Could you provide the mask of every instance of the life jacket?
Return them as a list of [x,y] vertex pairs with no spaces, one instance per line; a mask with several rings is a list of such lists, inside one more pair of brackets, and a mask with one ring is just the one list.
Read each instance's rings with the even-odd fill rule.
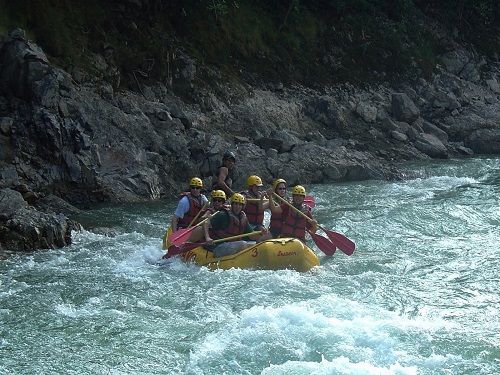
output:
[[[264,210],[259,210],[259,202],[251,202],[247,201],[243,210],[245,213],[249,222],[252,226],[261,225],[263,224],[264,216]],[[247,198],[252,198],[257,199],[260,197],[253,195],[250,191],[245,191],[241,193]]]
[[[310,227],[309,221],[289,207],[282,205],[283,214],[283,218],[281,232],[281,237],[292,237],[300,239],[305,241],[305,234],[306,228]],[[302,205],[303,206],[298,209],[312,219],[309,207],[303,204]]]
[[282,213],[271,213],[269,229],[274,238],[280,235],[282,229],[283,223],[283,217]]
[[[182,217],[184,218],[179,218],[177,225],[178,228],[187,228],[192,221],[199,213],[202,207],[202,195],[199,196],[199,199],[195,198],[190,192],[185,192],[180,195],[180,199],[187,196],[189,203],[189,211]],[[199,215],[200,218],[203,215]],[[197,223],[195,222],[193,225]]]
[[211,213],[209,214],[214,214],[214,213],[225,209],[229,209],[230,207],[230,206],[226,204],[222,204],[219,208],[216,209],[213,205],[211,205],[207,208],[207,212]]
[[242,210],[238,216],[235,215],[229,207],[224,207],[223,211],[229,216],[229,225],[225,228],[220,230],[216,230],[210,229],[209,232],[211,238],[216,239],[228,237],[245,233],[247,228],[248,222],[246,215]]
[[[217,169],[212,179],[213,180],[212,189],[213,190],[219,189],[224,190],[222,186],[220,186],[218,180],[220,172],[220,168],[225,167],[224,165],[220,165]],[[234,176],[234,169],[228,169],[228,173],[224,181],[226,185],[230,188],[232,187],[232,183]]]

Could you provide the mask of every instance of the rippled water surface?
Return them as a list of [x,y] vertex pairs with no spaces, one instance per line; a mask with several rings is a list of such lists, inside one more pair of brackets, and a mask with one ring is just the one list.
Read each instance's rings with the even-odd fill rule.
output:
[[73,245],[63,249],[11,256],[0,261],[0,374],[402,374],[499,374],[500,367],[500,159],[474,159],[408,167],[408,172],[421,177],[401,182],[372,181],[307,187],[316,199],[315,215],[323,226],[344,233],[358,245],[352,258],[339,252],[329,259],[320,253],[321,266],[309,272],[229,270],[213,272],[174,260],[161,261],[161,238],[176,202],[167,202],[94,209],[81,219],[89,229],[92,225],[114,227],[118,235],[109,237],[86,231],[75,234]]

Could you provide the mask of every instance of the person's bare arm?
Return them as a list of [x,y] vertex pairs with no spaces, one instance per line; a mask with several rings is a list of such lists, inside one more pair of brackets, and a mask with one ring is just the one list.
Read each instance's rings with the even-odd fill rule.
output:
[[226,167],[221,167],[219,172],[218,179],[218,184],[221,189],[225,191],[226,194],[228,194],[232,195],[234,193],[233,192],[229,186],[225,183],[225,180],[229,172],[228,168]]
[[268,206],[272,213],[276,214],[280,214],[282,213],[282,209],[280,204],[276,205],[274,202],[273,194],[274,192],[271,188],[268,192],[268,195],[269,199]]

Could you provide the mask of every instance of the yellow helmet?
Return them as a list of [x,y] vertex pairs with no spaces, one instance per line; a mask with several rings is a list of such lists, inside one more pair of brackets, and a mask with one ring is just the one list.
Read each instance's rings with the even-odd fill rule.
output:
[[189,183],[190,187],[198,187],[202,188],[203,187],[203,183],[201,179],[197,177],[192,177]]
[[300,195],[304,196],[306,195],[306,191],[304,187],[300,185],[297,185],[293,187],[292,191],[292,195]]
[[246,201],[244,196],[242,194],[238,193],[234,193],[231,198],[231,203],[236,203],[245,204]]
[[285,186],[287,185],[286,180],[282,179],[278,178],[280,179],[276,179],[273,183],[273,189],[276,190],[277,186],[281,183],[285,184]]
[[226,200],[226,195],[224,191],[222,190],[213,190],[211,193],[211,198],[214,199],[222,199]]
[[252,175],[248,177],[247,182],[247,186],[257,185],[258,186],[263,186],[262,181],[260,177],[255,175]]

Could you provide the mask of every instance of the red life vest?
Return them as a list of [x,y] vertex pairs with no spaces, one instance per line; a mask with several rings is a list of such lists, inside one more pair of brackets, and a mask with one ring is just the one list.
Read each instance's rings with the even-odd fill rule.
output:
[[213,205],[210,205],[207,209],[207,210],[210,214],[214,214],[215,212],[220,211],[225,209],[229,209],[230,207],[229,205],[223,204],[223,205],[216,209]]
[[224,209],[220,210],[225,212],[229,217],[229,224],[226,228],[218,230],[214,230],[210,229],[209,232],[211,239],[217,239],[237,235],[245,233],[247,228],[248,222],[246,215],[242,210],[238,216],[233,213],[231,209],[225,206]]
[[[243,210],[247,217],[248,221],[252,226],[261,225],[263,224],[264,216],[264,210],[259,210],[259,202],[249,202],[247,201],[245,206]],[[250,191],[245,191],[241,193],[247,198],[260,199],[260,197],[253,195]]]
[[[309,221],[307,220],[301,215],[297,213],[285,204],[281,205],[283,218],[281,232],[281,237],[292,237],[300,239],[305,240],[305,236],[306,228],[310,227]],[[299,210],[307,215],[307,216],[312,218],[309,207],[303,204],[299,209]]]
[[[177,225],[178,228],[184,228],[188,227],[191,222],[196,216],[202,207],[202,196],[200,195],[198,199],[193,196],[190,192],[185,192],[180,195],[180,199],[187,196],[189,203],[189,211],[182,217],[184,218],[179,218]],[[199,215],[200,218],[203,215]],[[195,222],[193,225],[197,223]]]
[[269,229],[271,232],[272,233],[280,233],[282,228],[283,223],[282,222],[282,214],[280,213],[272,213],[270,218],[270,222]]

